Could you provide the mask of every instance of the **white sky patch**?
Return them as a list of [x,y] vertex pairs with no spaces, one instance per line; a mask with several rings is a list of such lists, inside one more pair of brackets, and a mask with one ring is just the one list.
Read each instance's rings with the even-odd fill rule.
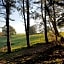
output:
[[60,32],[64,32],[64,27],[62,27],[61,29],[60,27]]
[[17,33],[25,33],[25,29],[23,24],[21,23],[19,23],[14,25],[10,24],[10,25],[14,27]]
[[[17,16],[15,20],[15,21],[10,22],[10,25],[15,28],[16,32],[19,33],[25,33],[25,30],[24,25],[22,21],[18,20]],[[16,21],[16,19],[17,19],[17,20]]]
[[30,26],[34,25],[35,24],[35,20],[31,19],[30,20]]
[[36,0],[34,1],[38,1],[40,0]]
[[2,32],[2,29],[0,27],[0,32]]
[[15,28],[16,32],[19,33],[25,33],[25,28],[23,23],[23,19],[22,19],[16,9],[16,12],[13,13],[13,15],[11,15],[11,18],[15,20],[16,21],[10,21],[10,25],[14,28]]

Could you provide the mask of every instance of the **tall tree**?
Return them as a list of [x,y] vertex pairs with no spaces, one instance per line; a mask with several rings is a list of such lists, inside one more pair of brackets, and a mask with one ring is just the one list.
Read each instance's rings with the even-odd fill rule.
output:
[[45,3],[45,17],[44,21],[45,33],[45,39],[46,43],[48,43],[47,32],[47,27],[46,23],[47,25],[46,20],[46,0],[44,1]]
[[25,10],[24,1],[26,0],[23,0],[23,16],[24,20],[25,30],[26,33],[26,21],[25,14]]
[[[58,11],[55,9],[55,6],[59,7],[58,6],[64,6],[64,3],[61,3],[62,0],[48,0],[49,3],[49,6],[47,7],[47,12],[48,12],[49,17],[55,31],[55,33],[57,36],[60,36],[59,32],[58,31],[56,26],[56,16],[57,14],[55,13],[55,10]],[[51,9],[48,8],[51,7],[53,8],[53,11],[52,11],[53,15],[51,14],[50,10],[51,11]],[[54,20],[52,20],[52,17]],[[53,18],[52,16],[54,16]],[[58,5],[58,6],[57,5]],[[61,8],[61,7],[60,7]],[[60,11],[60,10],[59,11]],[[52,16],[51,15],[52,15]]]
[[17,10],[21,13],[22,17],[24,20],[25,31],[26,35],[27,47],[29,48],[30,47],[29,38],[29,27],[30,23],[29,18],[29,0],[23,0],[19,1],[19,0],[18,1],[19,6],[17,6]]
[[[9,34],[9,21],[10,9],[10,0],[2,0],[3,6],[5,7],[6,11],[6,22],[7,34],[7,48],[9,54],[11,51],[11,47]],[[5,5],[5,3],[6,3],[6,4]]]
[[25,28],[26,37],[27,43],[27,47],[29,48],[30,47],[29,40],[29,1],[26,1],[27,13],[27,24],[26,24],[25,11],[24,0],[23,1],[23,15]]
[[57,37],[58,31],[56,25],[56,17],[55,12],[54,1],[53,2],[53,8],[54,18],[53,16],[54,20],[54,21],[53,25],[55,30],[56,41],[57,41]]
[[[56,15],[55,15],[54,2],[52,1],[50,1],[49,6],[48,8],[48,4],[47,6],[46,4],[46,10],[48,13],[51,24],[52,23],[55,33],[55,35],[60,36],[56,26],[56,17],[55,19]],[[50,10],[49,8],[50,7],[52,7]],[[53,10],[51,9],[53,8]]]
[[[46,20],[46,0],[44,1],[41,0],[41,9],[42,19],[44,23],[44,29],[45,33],[44,31],[45,35],[45,40],[47,44],[48,42],[47,31]],[[43,1],[45,4],[44,3],[45,7],[45,19],[43,16],[43,7],[44,9],[43,5]]]
[[26,1],[27,13],[27,27],[26,31],[27,39],[27,47],[29,48],[30,47],[29,38],[29,27],[30,23],[29,18],[29,0]]
[[11,51],[11,45],[10,40],[9,27],[9,20],[11,20],[13,19],[10,19],[10,15],[11,11],[10,13],[11,7],[13,7],[15,2],[14,0],[2,0],[2,3],[4,8],[6,12],[5,13],[6,17],[4,18],[6,18],[6,22],[7,34],[7,52],[10,53]]

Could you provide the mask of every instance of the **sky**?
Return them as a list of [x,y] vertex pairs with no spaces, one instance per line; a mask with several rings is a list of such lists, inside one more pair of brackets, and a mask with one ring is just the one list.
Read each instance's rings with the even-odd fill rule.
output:
[[[19,33],[25,33],[25,29],[24,25],[23,20],[20,16],[17,10],[15,10],[15,12],[11,15],[10,16],[11,18],[15,20],[16,21],[10,21],[10,25],[14,28],[15,28],[16,32]],[[30,25],[34,25],[34,20],[32,18],[30,21]],[[3,26],[6,24],[4,22],[0,22],[0,27],[4,27]],[[5,20],[1,18],[0,21],[3,20],[3,21]],[[3,30],[0,28],[0,32]]]
[[[17,10],[15,10],[15,11],[10,17],[16,21],[10,21],[10,25],[16,30],[16,33],[25,33],[25,29],[24,25],[23,20],[20,16]],[[35,20],[31,19],[30,20],[30,26],[31,26],[35,24]],[[3,27],[5,24],[4,22],[0,22],[0,27]],[[0,21],[3,21],[1,20],[6,21],[2,18],[0,18]],[[64,26],[62,29],[61,27],[61,31],[63,31],[64,30]],[[0,32],[2,32],[2,29],[0,28]],[[40,21],[39,19],[38,22]]]
[[[15,13],[14,11],[12,15],[10,15],[11,18],[15,20],[16,21],[10,21],[10,25],[14,28],[15,28],[16,32],[19,33],[25,33],[25,29],[24,25],[23,20],[20,16],[19,12],[16,10],[15,9]],[[0,32],[2,32],[1,26],[2,27],[7,24],[3,22],[0,22]],[[30,19],[30,26],[34,25],[34,20],[32,19]],[[0,16],[0,21],[5,21],[3,17],[2,19]],[[39,0],[35,0],[37,1]]]
[[[24,25],[23,20],[20,16],[20,15],[16,9],[15,12],[11,15],[10,16],[11,18],[15,20],[16,21],[10,21],[10,25],[14,28],[15,28],[16,32],[19,33],[25,33],[25,29]],[[30,26],[35,24],[35,20],[31,19],[30,20]],[[6,24],[3,22],[2,22],[0,22],[0,27],[4,27],[3,26]],[[0,17],[0,21],[3,20],[4,21],[4,19]],[[0,28],[0,31],[2,31],[2,29]],[[39,0],[35,0],[37,1]],[[39,19],[38,21],[40,21]],[[64,10],[63,11],[64,13]],[[38,12],[39,12],[39,11],[38,10]],[[63,29],[62,28],[62,30],[63,30]]]
[[24,26],[22,20],[22,18],[20,18],[19,14],[16,10],[13,14],[12,16],[11,14],[11,18],[15,20],[16,21],[10,21],[10,25],[14,27],[17,33],[24,33]]

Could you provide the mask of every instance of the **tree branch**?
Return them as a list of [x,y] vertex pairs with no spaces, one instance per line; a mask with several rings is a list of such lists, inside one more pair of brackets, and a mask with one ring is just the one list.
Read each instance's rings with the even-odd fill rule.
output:
[[2,1],[3,6],[7,6],[3,3],[5,2],[2,0]]

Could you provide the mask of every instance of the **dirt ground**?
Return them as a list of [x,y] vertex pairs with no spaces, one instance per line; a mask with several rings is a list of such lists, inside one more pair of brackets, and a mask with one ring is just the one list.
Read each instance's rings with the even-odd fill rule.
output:
[[64,60],[64,47],[60,45],[57,46],[49,43],[50,44],[44,44],[40,43],[42,44],[37,44],[29,48],[25,48],[18,50],[16,50],[16,51],[9,54],[5,53],[2,54],[1,52],[0,57],[0,64],[52,64],[50,63],[54,64],[57,63],[55,64],[61,63],[59,64],[63,64]]

